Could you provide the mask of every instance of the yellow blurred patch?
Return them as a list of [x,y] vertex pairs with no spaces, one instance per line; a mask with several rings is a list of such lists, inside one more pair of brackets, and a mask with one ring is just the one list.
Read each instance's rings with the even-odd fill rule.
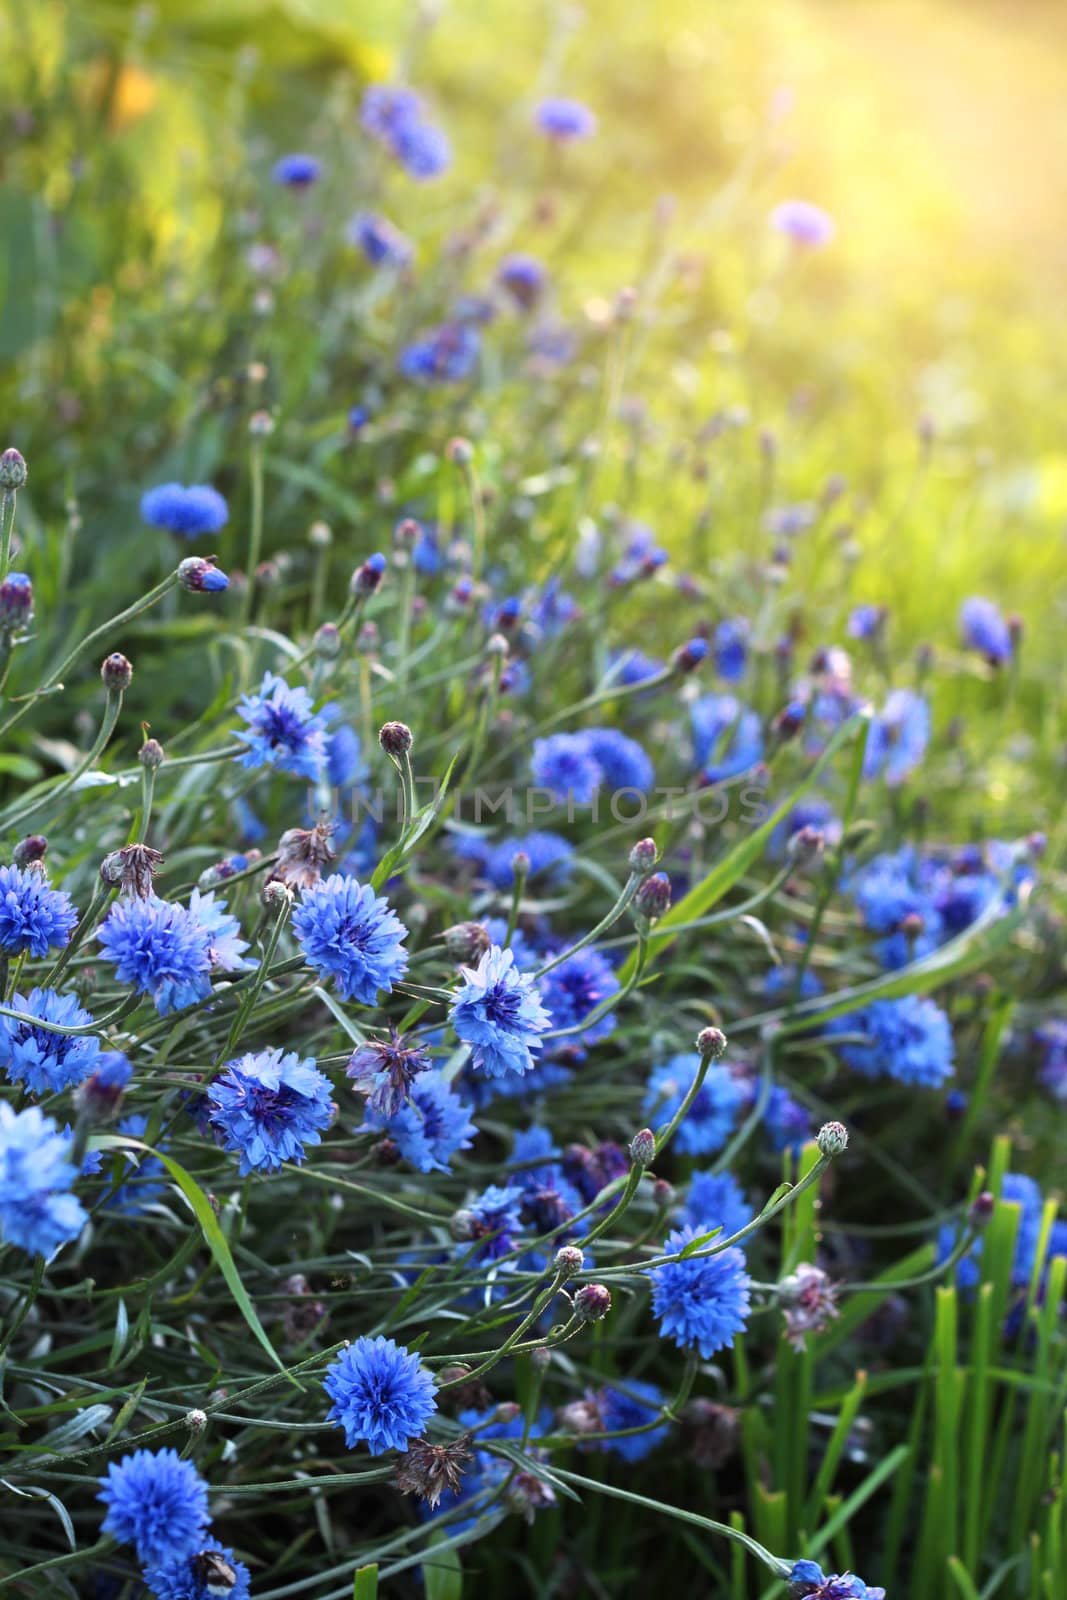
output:
[[83,93],[89,102],[99,107],[106,105],[109,131],[116,133],[121,132],[139,121],[153,109],[158,99],[158,86],[156,80],[141,68],[130,64],[117,65],[102,58],[89,64],[83,78]]

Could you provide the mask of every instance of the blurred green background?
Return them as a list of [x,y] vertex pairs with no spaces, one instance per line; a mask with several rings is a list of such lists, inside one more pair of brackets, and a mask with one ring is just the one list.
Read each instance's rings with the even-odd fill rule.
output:
[[[0,54],[2,101],[0,396],[6,434],[32,461],[26,525],[47,537],[77,498],[81,559],[92,579],[102,545],[149,579],[159,574],[135,513],[141,489],[164,476],[237,477],[234,443],[252,402],[242,375],[261,359],[298,468],[273,503],[267,538],[277,544],[320,514],[356,529],[369,487],[313,453],[348,405],[364,358],[348,360],[344,270],[270,211],[266,174],[278,154],[307,147],[325,157],[337,230],[366,197],[368,151],[358,132],[358,101],[368,79],[406,78],[428,92],[456,152],[445,181],[389,193],[390,215],[420,239],[420,265],[449,231],[492,207],[509,209],[508,243],[527,245],[522,204],[542,178],[528,115],[539,94],[565,91],[589,101],[600,118],[560,240],[561,312],[594,328],[619,288],[644,276],[670,219],[669,272],[700,281],[685,311],[667,294],[632,387],[651,415],[673,425],[738,405],[778,440],[777,499],[814,499],[832,473],[849,482],[844,516],[862,553],[853,596],[889,603],[901,644],[953,640],[958,601],[980,591],[1025,618],[1024,673],[1014,692],[1019,733],[1058,785],[1067,478],[1067,338],[1061,285],[1067,252],[1067,7],[1015,0],[661,0],[654,6],[599,0],[583,9],[546,0],[461,0],[423,7],[383,0],[163,0],[153,5],[4,0]],[[789,264],[765,220],[775,202],[796,194],[824,204],[839,224],[832,249]],[[256,319],[240,257],[263,220],[290,262],[271,317]],[[690,527],[693,490],[667,477],[659,461],[641,486],[641,510],[668,545]],[[1019,778],[985,770],[985,797],[1011,811]],[[957,708],[1004,714],[1004,700],[979,686]],[[916,440],[925,418],[936,442],[924,466]],[[314,492],[329,477],[332,504]]]

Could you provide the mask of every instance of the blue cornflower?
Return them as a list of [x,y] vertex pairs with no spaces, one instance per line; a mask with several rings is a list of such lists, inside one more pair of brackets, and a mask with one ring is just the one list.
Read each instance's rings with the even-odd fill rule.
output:
[[849,616],[846,630],[850,638],[862,640],[871,640],[880,637],[886,623],[887,613],[885,607],[869,603],[864,603],[854,607]]
[[497,280],[521,309],[529,310],[536,306],[544,291],[546,280],[545,269],[538,259],[528,254],[516,253],[505,258],[500,264],[497,271]]
[[322,1385],[333,1402],[326,1419],[342,1426],[349,1449],[365,1441],[372,1456],[390,1449],[404,1450],[410,1438],[420,1436],[437,1407],[434,1380],[417,1357],[390,1339],[380,1336],[376,1338],[361,1337],[345,1349],[328,1368]]
[[517,1185],[500,1186],[490,1185],[464,1209],[470,1219],[468,1237],[473,1240],[482,1241],[474,1253],[475,1259],[495,1261],[511,1252],[514,1245],[514,1236],[522,1231],[521,1208],[524,1191]]
[[326,774],[331,788],[347,789],[365,779],[367,772],[362,756],[362,745],[359,736],[351,726],[339,719],[341,713],[337,707],[326,707],[322,714],[330,725],[326,749]]
[[268,1049],[231,1061],[207,1091],[210,1108],[208,1120],[222,1137],[223,1148],[240,1154],[240,1172],[243,1177],[254,1171],[274,1172],[287,1162],[303,1163],[306,1145],[317,1145],[332,1116],[330,1083],[311,1059],[300,1059],[295,1052],[283,1053],[281,1049]]
[[739,681],[744,675],[747,662],[749,626],[745,619],[726,619],[717,626],[713,640],[716,668],[719,676],[729,682]]
[[407,237],[386,218],[368,213],[358,213],[348,224],[346,234],[349,242],[358,247],[373,266],[384,265],[400,268],[408,266],[413,258],[413,247]]
[[[576,952],[546,974],[542,984],[542,998],[554,1031],[569,1030],[578,1026],[605,1000],[619,992],[619,982],[608,960],[594,949],[586,948]],[[611,1034],[617,1021],[611,1011],[580,1032],[570,1033],[559,1042],[566,1048],[588,1047]]]
[[364,129],[380,142],[388,144],[394,139],[399,129],[405,125],[420,120],[423,114],[423,102],[416,92],[404,86],[371,84],[365,92],[361,108],[361,121]]
[[209,485],[183,485],[176,482],[169,482],[150,489],[141,497],[140,508],[142,520],[149,526],[165,529],[187,538],[218,532],[228,522],[229,510],[225,498]]
[[[1019,1207],[1019,1216],[1011,1272],[1011,1281],[1017,1288],[1028,1285],[1031,1277],[1042,1225],[1043,1201],[1040,1189],[1034,1180],[1024,1174],[1008,1172],[1003,1176],[998,1203],[1010,1203]],[[962,1289],[973,1290],[979,1282],[981,1260],[984,1240],[980,1235],[956,1265],[957,1281]],[[951,1224],[944,1224],[939,1231],[937,1240],[938,1264],[943,1263],[950,1256],[958,1241],[958,1229]]]
[[[193,1550],[177,1552],[145,1569],[144,1582],[156,1600],[219,1600],[225,1592],[225,1600],[250,1600],[250,1575],[248,1567],[236,1558],[232,1550],[207,1537],[198,1539]],[[236,1581],[231,1584],[227,1573],[225,1591],[218,1581],[212,1586],[212,1577],[218,1574],[220,1568],[204,1559],[213,1555],[235,1574]]]
[[342,997],[373,1006],[380,990],[390,991],[407,970],[408,956],[403,944],[408,932],[383,897],[378,897],[369,885],[362,885],[351,876],[333,875],[308,893],[293,914],[293,928],[308,964],[321,974],[332,976]]
[[249,948],[249,942],[240,938],[240,925],[236,916],[228,912],[225,899],[216,899],[214,891],[203,893],[195,888],[190,894],[188,910],[208,935],[210,960],[213,969],[224,972],[244,971],[254,968],[259,962],[244,958],[244,951]]
[[614,791],[633,790],[644,793],[651,789],[655,781],[655,772],[651,759],[637,741],[612,728],[589,729],[587,736],[592,756],[601,769],[601,782]]
[[602,770],[592,751],[591,741],[587,732],[554,734],[534,741],[531,763],[531,772],[535,785],[545,790],[560,804],[570,802],[580,805],[591,803],[602,779]]
[[[649,578],[670,560],[667,551],[657,545],[652,530],[643,524],[635,522],[629,525],[629,536],[620,559],[611,570],[610,581],[614,587],[620,587],[643,578]],[[703,646],[706,652],[706,641],[700,641]]]
[[452,1089],[442,1074],[432,1071],[421,1075],[410,1085],[406,1102],[392,1116],[386,1116],[368,1102],[363,1130],[381,1132],[396,1145],[401,1157],[420,1172],[450,1171],[450,1158],[459,1151],[469,1149],[478,1130],[469,1117],[469,1107]]
[[514,1134],[509,1166],[522,1168],[516,1176],[521,1183],[550,1181],[557,1170],[553,1162],[562,1154],[549,1129],[540,1125],[533,1125]]
[[325,718],[313,712],[311,695],[303,685],[293,689],[280,677],[267,671],[258,692],[243,695],[237,706],[238,715],[249,725],[247,731],[239,730],[235,736],[249,748],[240,756],[240,764],[248,769],[267,766],[315,781],[319,775],[325,756]]
[[[166,1188],[167,1170],[157,1155],[150,1155],[140,1152],[123,1152],[124,1158],[131,1167],[132,1176],[121,1184],[104,1201],[102,1209],[128,1217],[139,1216],[160,1199]],[[118,1133],[143,1141],[148,1128],[148,1118],[144,1114],[134,1113],[119,1122]],[[159,1146],[165,1150],[166,1143]]]
[[833,847],[841,840],[841,824],[829,802],[816,797],[798,802],[772,832],[768,845],[768,853],[774,861],[783,859],[790,841],[796,833],[806,828],[813,828],[822,833],[827,846]]
[[210,973],[211,967],[210,934],[186,907],[153,897],[122,899],[115,903],[96,936],[110,959],[115,963],[117,979],[132,984],[151,997],[161,1016],[206,998],[211,994]]
[[463,985],[454,999],[449,1019],[458,1037],[472,1046],[472,1066],[492,1079],[510,1073],[525,1074],[535,1066],[534,1053],[541,1049],[541,1036],[552,1024],[535,983],[516,968],[513,951],[492,945],[482,956],[476,968],[463,968]]
[[885,1600],[886,1590],[881,1587],[870,1587],[853,1574],[825,1575],[816,1562],[808,1560],[802,1560],[795,1563],[787,1579],[790,1589],[792,1600]]
[[959,613],[959,626],[965,646],[983,655],[991,666],[998,667],[1010,661],[1013,655],[1013,643],[1009,626],[995,603],[985,598],[975,596],[964,601]]
[[1052,1016],[1047,1019],[1034,1031],[1033,1040],[1038,1051],[1040,1060],[1038,1076],[1043,1087],[1058,1101],[1067,1101],[1067,1018]]
[[589,108],[575,99],[563,97],[551,97],[541,101],[536,110],[536,122],[541,131],[557,142],[564,143],[591,137],[597,130],[597,118]]
[[[646,1425],[662,1412],[665,1396],[655,1384],[629,1377],[622,1388],[607,1386],[596,1392],[596,1406],[601,1430],[607,1432],[621,1431]],[[663,1441],[669,1431],[669,1423],[665,1421],[660,1426],[626,1437],[597,1441],[600,1450],[616,1454],[631,1463],[642,1460]]]
[[403,349],[398,360],[398,369],[403,376],[432,385],[463,383],[474,374],[481,351],[481,335],[475,327],[450,321],[428,331]]
[[[695,1257],[648,1269],[653,1282],[652,1303],[663,1334],[671,1338],[680,1348],[696,1348],[705,1360],[732,1344],[735,1335],[744,1331],[750,1308],[750,1283],[743,1251],[732,1246],[713,1256]],[[675,1255],[716,1226],[715,1220],[710,1219],[672,1231],[664,1243],[664,1253]]]
[[436,126],[424,121],[411,121],[398,128],[390,144],[391,152],[409,175],[420,181],[436,178],[448,169],[452,159],[450,143],[446,135]]
[[[87,1035],[67,1035],[2,1016],[0,1020],[0,1060],[11,1083],[23,1083],[38,1096],[80,1084],[90,1074],[101,1049],[99,1038]],[[92,1026],[94,1020],[90,1013],[79,1006],[75,998],[50,989],[33,988],[27,996],[17,993],[12,997],[11,1008],[68,1027]]]
[[395,1115],[405,1104],[415,1079],[429,1068],[429,1059],[424,1048],[417,1043],[411,1043],[392,1026],[388,1038],[367,1040],[352,1053],[346,1068],[346,1075],[367,1098],[367,1109],[387,1120]]
[[916,883],[917,864],[915,853],[907,846],[899,851],[875,856],[857,872],[849,885],[865,928],[883,936],[874,948],[884,968],[895,970],[931,952],[943,941],[943,918],[925,888]]
[[31,578],[26,574],[10,571],[0,584],[0,631],[10,634],[16,630],[27,625],[33,619],[33,588]]
[[105,1121],[116,1114],[132,1076],[132,1068],[125,1053],[107,1050],[95,1055],[89,1075],[81,1084],[76,1103],[95,1121]]
[[629,649],[616,653],[610,660],[610,666],[606,681],[632,687],[658,675],[663,669],[663,663],[636,649]]
[[495,888],[509,889],[514,881],[512,862],[516,854],[521,853],[526,855],[530,863],[527,879],[532,880],[544,873],[552,883],[563,881],[569,876],[574,850],[572,845],[560,835],[549,831],[536,831],[529,834],[507,839],[490,848],[484,858],[484,875]]
[[791,199],[782,202],[772,210],[770,220],[773,228],[787,237],[794,243],[807,248],[821,247],[831,242],[836,234],[836,226],[833,219],[825,210],[810,202],[800,199]]
[[771,1089],[763,1113],[763,1123],[773,1148],[779,1152],[790,1150],[797,1152],[812,1135],[811,1117],[808,1112],[784,1087],[776,1085]]
[[686,1223],[702,1227],[706,1233],[712,1227],[721,1227],[721,1239],[730,1239],[752,1220],[755,1212],[735,1178],[727,1173],[715,1173],[711,1171],[695,1171],[690,1180],[684,1201],[683,1218]]
[[562,589],[558,578],[553,577],[546,581],[540,591],[534,591],[528,602],[530,619],[545,637],[555,637],[581,614],[581,609],[575,598]]
[[810,501],[771,507],[764,513],[763,522],[766,531],[778,537],[793,538],[810,528],[816,520],[817,508]]
[[0,951],[7,956],[26,954],[43,959],[50,947],[61,948],[68,943],[78,919],[71,899],[65,892],[52,888],[38,866],[21,867],[6,865],[0,867]]
[[[724,1146],[732,1130],[745,1099],[745,1090],[724,1063],[712,1064],[685,1117],[674,1135],[675,1146],[684,1155],[713,1155]],[[677,1111],[689,1090],[699,1068],[700,1058],[697,1053],[682,1053],[673,1056],[665,1063],[654,1068],[649,1078],[642,1104],[644,1117],[666,1124]]]
[[[764,980],[763,991],[766,998],[791,997],[797,986],[797,968],[790,963],[770,968]],[[817,975],[808,966],[804,970],[799,983],[799,997],[804,998],[811,998],[823,993],[823,986]]]
[[70,1159],[72,1142],[34,1105],[17,1114],[7,1102],[0,1102],[0,1239],[31,1254],[49,1256],[63,1243],[79,1234],[87,1216],[76,1196],[69,1192],[78,1174]]
[[759,762],[763,754],[763,739],[759,717],[755,712],[745,707],[732,695],[711,694],[698,698],[690,707],[695,757],[697,764],[703,767],[707,780],[712,783],[721,782],[741,774]]
[[275,182],[284,186],[301,189],[312,185],[321,176],[321,163],[313,156],[302,153],[293,153],[280,158],[275,164],[272,170],[272,177]]
[[161,1562],[176,1554],[193,1552],[209,1521],[207,1487],[191,1461],[181,1459],[175,1449],[167,1448],[158,1451],[138,1450],[109,1465],[107,1476],[99,1479],[101,1490],[97,1497],[109,1508],[101,1529],[120,1542],[134,1545],[141,1564]]
[[827,1032],[865,1033],[868,1043],[842,1046],[841,1056],[850,1067],[868,1077],[888,1076],[903,1084],[925,1087],[940,1087],[953,1073],[954,1050],[951,1027],[947,1016],[935,1002],[915,994],[896,999],[876,1000],[856,1012],[831,1020]]
[[868,780],[883,775],[888,784],[896,786],[905,781],[921,763],[926,753],[930,736],[930,717],[929,706],[924,698],[910,690],[900,689],[890,694],[883,709],[871,720],[864,758],[864,775]]

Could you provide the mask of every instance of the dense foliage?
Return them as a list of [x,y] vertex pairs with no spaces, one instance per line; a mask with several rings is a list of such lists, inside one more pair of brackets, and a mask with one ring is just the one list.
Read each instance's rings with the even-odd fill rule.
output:
[[290,147],[261,112],[260,62],[228,49],[213,170],[156,212],[136,171],[168,125],[142,14],[126,29],[37,17],[14,63],[6,202],[22,315],[8,318],[0,535],[0,1315],[0,1578],[13,1595],[175,1600],[498,1593],[621,1595],[650,1580],[741,1597],[1060,1597],[1067,1587],[1063,1513],[1067,1224],[1056,1219],[1057,1108],[1067,1094],[1052,648],[986,559],[941,578],[904,558],[916,519],[970,515],[985,466],[913,416],[882,457],[860,448],[845,360],[816,337],[833,305],[842,221],[782,181],[779,97],[733,169],[728,147],[702,148],[722,205],[703,220],[733,253],[705,262],[685,247],[702,223],[641,194],[641,162],[617,177],[615,255],[591,246],[622,116],[528,75],[493,194],[479,187],[472,122],[418,75],[422,32],[391,79],[349,50]]

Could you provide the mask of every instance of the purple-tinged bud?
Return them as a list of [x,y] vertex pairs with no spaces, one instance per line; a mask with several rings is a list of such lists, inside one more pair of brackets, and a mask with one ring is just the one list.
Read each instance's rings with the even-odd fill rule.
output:
[[654,840],[650,838],[644,838],[636,843],[632,848],[629,855],[629,864],[631,872],[646,875],[652,872],[659,859],[659,852]]
[[14,847],[12,854],[13,863],[17,866],[24,867],[42,861],[47,853],[48,842],[44,835],[29,835],[18,842]]
[[421,533],[420,525],[416,519],[409,517],[398,522],[394,530],[393,539],[396,546],[403,548],[413,548],[418,541]]
[[656,1137],[650,1129],[644,1128],[636,1133],[631,1140],[629,1146],[629,1153],[634,1164],[641,1168],[647,1168],[656,1157]]
[[654,1203],[658,1209],[666,1210],[674,1204],[675,1198],[675,1187],[665,1179],[657,1178],[653,1184],[652,1193]]
[[324,623],[317,630],[313,639],[313,650],[317,659],[321,661],[331,661],[337,658],[341,650],[341,637],[338,627],[333,623]]
[[315,549],[325,549],[330,547],[333,541],[333,534],[330,525],[321,520],[317,520],[310,525],[307,535],[307,542]]
[[94,1122],[105,1122],[113,1118],[119,1109],[123,1096],[132,1076],[132,1069],[125,1055],[115,1051],[107,1051],[98,1056],[92,1072],[78,1087],[75,1094],[75,1101],[78,1111]]
[[374,553],[353,573],[350,583],[350,591],[354,596],[363,597],[373,594],[380,588],[386,568],[386,558],[380,553]]
[[407,755],[412,750],[413,738],[410,728],[397,720],[384,723],[379,732],[379,743],[384,752],[392,758],[399,759]]
[[1022,617],[1015,613],[1007,615],[1005,621],[1013,649],[1016,653],[1022,644],[1024,633],[1024,622]]
[[264,908],[277,910],[291,904],[293,900],[293,891],[279,878],[272,878],[263,884],[259,894],[260,903]]
[[688,674],[697,669],[707,656],[709,647],[706,640],[699,638],[693,638],[675,651],[671,659],[672,668],[677,672]]
[[275,421],[269,411],[261,409],[253,413],[249,420],[248,427],[250,435],[256,439],[269,437],[275,431]]
[[837,1121],[830,1121],[823,1125],[818,1134],[816,1141],[819,1152],[824,1156],[831,1158],[841,1155],[847,1148],[849,1140],[848,1132],[845,1126]]
[[918,911],[909,911],[901,920],[899,927],[908,940],[914,940],[923,932],[925,925],[924,919]]
[[451,463],[458,466],[467,466],[473,461],[474,451],[473,446],[470,441],[463,437],[457,435],[449,441],[446,447],[446,456]]
[[557,1276],[562,1277],[570,1277],[583,1269],[585,1257],[581,1249],[573,1245],[565,1245],[557,1251],[554,1261],[554,1265]]
[[467,577],[461,577],[454,585],[446,603],[448,608],[453,611],[464,611],[469,608],[473,597],[474,587],[473,580]]
[[663,873],[655,873],[646,878],[636,891],[633,904],[637,913],[651,923],[666,913],[671,903],[671,886],[669,877]]
[[972,1228],[984,1228],[990,1221],[995,1209],[995,1198],[989,1191],[983,1191],[976,1198],[969,1209],[968,1220]]
[[726,1051],[728,1042],[726,1036],[718,1027],[708,1026],[700,1031],[696,1040],[696,1047],[702,1057],[708,1057],[713,1060],[721,1058]]
[[133,669],[128,659],[119,652],[114,652],[105,658],[101,666],[101,679],[108,693],[123,693],[132,683]]
[[485,654],[490,657],[507,658],[511,652],[511,646],[506,637],[501,632],[495,632],[487,639],[485,647]]
[[792,701],[779,712],[773,721],[773,731],[781,741],[792,739],[802,728],[806,718],[807,708],[802,701]]
[[821,856],[825,847],[825,835],[823,831],[811,825],[806,825],[793,833],[788,842],[787,854],[791,862],[799,866],[811,863]]
[[475,965],[483,954],[490,948],[491,940],[488,931],[483,924],[471,921],[454,925],[445,930],[441,936],[446,952],[451,959],[466,965]]
[[582,1322],[599,1322],[607,1316],[612,1307],[612,1297],[608,1288],[601,1284],[587,1284],[578,1290],[574,1297],[574,1312]]
[[548,1370],[553,1360],[552,1351],[545,1346],[540,1346],[529,1352],[529,1359],[535,1371],[542,1373]]
[[1034,831],[1027,835],[1025,842],[1026,852],[1030,859],[1041,859],[1044,855],[1047,848],[1047,835],[1040,831]]
[[0,586],[0,630],[10,633],[28,624],[33,617],[33,589],[32,582],[28,575],[10,571]]
[[183,1420],[186,1427],[192,1434],[200,1434],[206,1429],[208,1422],[207,1414],[203,1410],[195,1408],[187,1412]]
[[0,456],[0,488],[6,492],[18,490],[24,486],[28,476],[26,463],[20,452],[14,448],[7,448]]
[[477,1219],[472,1211],[464,1207],[454,1212],[449,1221],[449,1230],[452,1238],[458,1242],[468,1242],[476,1236]]
[[517,851],[510,859],[510,866],[514,879],[520,883],[528,877],[531,869],[531,859],[525,851]]
[[163,863],[165,858],[160,851],[141,843],[134,843],[109,853],[102,860],[99,871],[102,881],[111,887],[117,887],[121,893],[144,899],[150,898],[153,893],[153,879]]
[[225,590],[229,585],[229,578],[215,563],[213,558],[195,556],[184,559],[180,564],[178,570],[179,583],[188,591],[195,593],[216,593]]
[[157,770],[164,760],[165,756],[164,749],[160,742],[153,738],[148,738],[143,743],[138,753],[138,760],[142,766],[151,771]]

